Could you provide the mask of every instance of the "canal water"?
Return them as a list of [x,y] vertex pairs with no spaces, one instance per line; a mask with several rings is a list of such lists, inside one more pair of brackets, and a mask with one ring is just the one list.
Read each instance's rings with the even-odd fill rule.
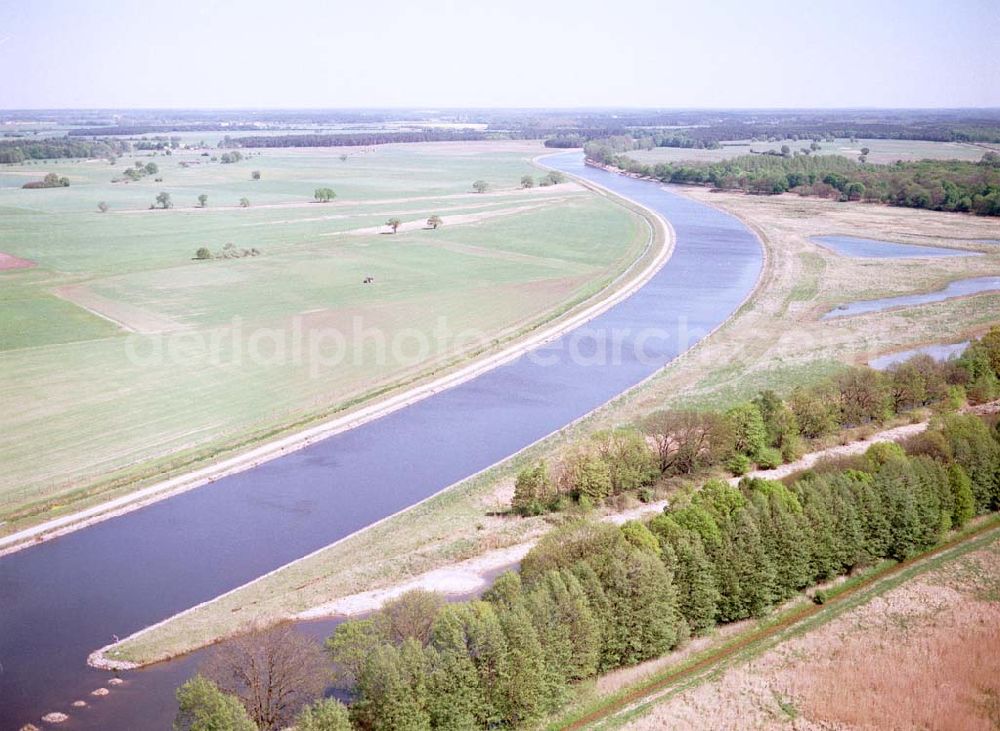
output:
[[[132,729],[136,721],[123,710],[110,718],[96,707],[112,697],[93,699],[91,713],[78,713],[69,704],[105,683],[110,674],[90,669],[84,663],[92,650],[233,588],[359,530],[509,456],[580,417],[652,375],[730,316],[754,288],[762,267],[761,243],[736,218],[668,191],[655,182],[636,180],[585,166],[581,154],[572,152],[546,158],[547,165],[599,184],[663,215],[676,231],[676,247],[670,259],[649,283],[593,320],[519,358],[408,407],[250,470],[0,559],[0,729],[16,728],[54,710],[72,716],[61,728]],[[119,692],[141,694],[140,688],[156,685],[159,701],[143,710],[143,728],[168,728],[174,710],[168,700],[174,686],[192,669],[194,658],[138,672]]]

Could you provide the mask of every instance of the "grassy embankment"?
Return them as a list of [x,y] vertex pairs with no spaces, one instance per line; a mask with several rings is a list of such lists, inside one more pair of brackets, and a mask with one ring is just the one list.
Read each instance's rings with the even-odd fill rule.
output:
[[[530,332],[593,297],[642,253],[649,231],[637,214],[573,183],[521,191],[520,176],[542,172],[529,163],[540,144],[446,144],[381,146],[373,152],[324,150],[274,150],[234,164],[213,163],[196,151],[136,159],[157,163],[160,172],[130,184],[108,182],[135,159],[13,166],[0,169],[0,251],[33,260],[39,267],[1,272],[5,317],[0,326],[0,395],[6,408],[0,447],[0,532],[6,533],[75,511],[288,434],[379,396],[411,386]],[[336,329],[351,337],[356,323],[366,332],[385,335],[385,358],[370,343],[338,364],[313,370],[308,333]],[[240,248],[257,247],[263,255],[243,259],[192,261],[196,248],[218,251],[230,241]],[[16,185],[51,169],[72,179],[71,188],[23,191]],[[472,330],[483,333],[483,340],[436,340],[440,317],[452,335]],[[332,186],[339,197],[329,205],[312,202],[314,188]],[[160,190],[171,192],[173,210],[147,210]],[[372,232],[392,215],[404,221],[399,234]],[[444,226],[433,232],[420,225],[431,213],[443,216]],[[431,351],[414,359],[414,334],[426,338]],[[471,193],[474,179],[486,179],[492,192]],[[295,327],[303,333],[300,357],[292,350]],[[262,358],[253,360],[248,351],[255,333]],[[211,358],[212,337],[223,345],[218,363]],[[232,346],[236,330],[242,331],[243,357]],[[402,332],[411,336],[393,349],[393,338]],[[201,192],[209,196],[206,209],[196,207]],[[102,215],[95,206],[103,199],[111,208]],[[376,278],[373,287],[360,284],[369,273]],[[238,207],[242,195],[252,199],[248,209]],[[317,341],[330,356],[331,340]]]
[[[617,399],[574,426],[409,511],[126,643],[110,657],[143,662],[173,656],[254,622],[288,616],[338,597],[393,584],[437,567],[540,535],[550,526],[545,518],[516,519],[497,514],[507,507],[516,470],[543,456],[551,459],[586,432],[628,422],[665,404],[715,408],[753,394],[761,387],[787,391],[794,384],[812,381],[835,370],[840,364],[864,360],[868,355],[945,339],[956,340],[1000,320],[1000,295],[989,295],[840,320],[819,321],[818,315],[844,301],[938,288],[951,279],[1000,272],[1000,247],[967,242],[995,237],[995,223],[969,216],[837,203],[786,196],[765,199],[684,188],[683,192],[735,213],[762,235],[769,256],[758,292],[718,332],[642,386]],[[859,260],[838,256],[808,241],[809,236],[835,233],[944,245],[962,242],[987,256],[926,260]]]
[[[970,698],[969,708],[948,707],[943,717],[979,710],[977,701],[989,702],[989,689],[973,686],[982,682],[983,669],[966,657],[967,676],[979,675],[972,686],[964,688],[958,676],[931,683],[935,664],[928,657],[912,657],[910,666],[885,668],[881,655],[928,651],[924,639],[939,625],[960,620],[962,631],[937,637],[933,646],[944,655],[952,644],[961,644],[972,627],[960,614],[978,626],[989,621],[983,614],[996,616],[1000,519],[993,515],[980,518],[935,548],[902,563],[887,561],[825,588],[825,603],[818,605],[801,596],[765,618],[715,630],[715,635],[695,641],[688,649],[609,675],[581,688],[574,707],[548,722],[547,729],[610,728],[690,728],[692,724],[716,727],[752,721],[755,727],[780,726],[801,715],[800,704],[808,704],[814,722],[875,722],[879,716],[864,716],[879,709],[877,685],[912,676],[896,684],[909,693],[920,687],[923,696],[883,698],[880,706],[898,709],[910,703],[929,710],[922,715],[935,716],[934,695],[955,696],[984,693],[984,699]],[[863,675],[850,689],[843,687],[849,677]],[[995,632],[986,632],[990,642],[996,642]],[[881,668],[866,674],[863,666]],[[836,692],[827,687],[831,682],[840,687]],[[826,673],[822,682],[813,676]]]

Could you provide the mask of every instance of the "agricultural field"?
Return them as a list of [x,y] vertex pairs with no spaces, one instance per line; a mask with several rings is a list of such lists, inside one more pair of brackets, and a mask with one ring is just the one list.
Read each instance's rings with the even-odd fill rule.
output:
[[[839,155],[854,159],[861,155],[861,148],[869,148],[868,162],[878,164],[927,159],[956,159],[976,162],[981,159],[983,154],[996,146],[981,144],[911,140],[874,139],[858,139],[853,142],[846,138],[839,138],[832,142],[820,142],[821,148],[813,153],[819,155]],[[643,163],[714,162],[749,154],[753,152],[780,151],[782,145],[788,145],[793,152],[810,146],[811,140],[788,140],[774,142],[745,140],[725,142],[717,149],[698,149],[659,147],[648,150],[636,150],[628,152],[627,156]]]
[[961,728],[969,731],[995,729],[1000,721],[1000,677],[996,670],[996,656],[1000,648],[1000,544],[996,542],[952,560],[850,610],[825,625],[785,641],[773,649],[652,707],[642,717],[620,727],[634,731],[693,728],[831,728]]
[[[545,518],[509,518],[501,514],[509,505],[516,471],[542,458],[554,463],[576,441],[597,430],[636,422],[641,417],[666,406],[721,410],[768,387],[786,395],[794,386],[814,382],[847,363],[863,363],[875,355],[939,341],[956,342],[980,334],[1000,319],[1000,294],[994,293],[849,318],[822,320],[821,315],[842,302],[937,289],[953,279],[1000,274],[1000,247],[981,241],[998,237],[996,223],[979,217],[805,198],[791,194],[765,197],[720,192],[688,186],[673,189],[737,215],[760,235],[768,257],[757,291],[718,331],[648,381],[555,436],[416,507],[126,643],[112,657],[142,662],[172,656],[232,633],[256,621],[269,622],[346,595],[392,585],[436,568],[536,537],[551,527]],[[812,241],[812,237],[837,234],[965,249],[980,256],[927,259],[859,259],[841,256]]]
[[[0,446],[0,521],[22,518],[28,512],[56,515],[85,488],[129,485],[314,420],[372,394],[416,379],[516,337],[597,293],[643,251],[649,230],[637,214],[573,183],[521,190],[522,175],[544,176],[530,160],[545,151],[539,143],[431,143],[345,149],[276,149],[225,165],[198,150],[106,160],[30,163],[0,168],[0,251],[11,257],[0,274],[4,316],[0,326],[0,394],[6,411]],[[70,187],[24,190],[19,186],[51,172],[70,179]],[[159,169],[135,182],[109,182],[137,161]],[[326,186],[337,192],[333,202],[316,203],[313,191]],[[159,192],[169,192],[173,207],[151,209]],[[475,180],[486,180],[488,192],[473,192]],[[439,229],[425,225],[431,215],[441,216]],[[388,218],[400,219],[397,234],[385,225]],[[196,260],[201,247],[213,258]]]

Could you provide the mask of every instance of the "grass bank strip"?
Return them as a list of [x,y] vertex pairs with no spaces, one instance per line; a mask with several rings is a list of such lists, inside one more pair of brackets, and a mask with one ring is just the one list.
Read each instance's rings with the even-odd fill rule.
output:
[[[0,557],[35,544],[131,511],[257,466],[406,407],[442,391],[456,386],[515,359],[527,351],[550,342],[593,319],[633,294],[650,280],[668,260],[675,244],[673,230],[661,216],[624,197],[615,195],[600,186],[582,183],[601,196],[624,200],[640,212],[650,229],[647,243],[639,257],[591,299],[598,299],[577,313],[565,314],[565,319],[500,351],[429,382],[318,425],[259,446],[243,453],[189,473],[168,479],[89,508],[27,528],[0,538]],[[651,254],[653,255],[642,269],[635,271]]]
[[827,591],[824,604],[799,604],[775,617],[761,626],[747,632],[718,647],[707,650],[679,666],[670,668],[607,698],[603,698],[571,715],[550,723],[546,728],[552,731],[574,731],[585,728],[594,728],[606,720],[625,721],[627,716],[639,715],[643,710],[669,693],[688,687],[722,669],[729,663],[762,651],[791,634],[805,631],[825,622],[887,590],[950,559],[976,549],[1000,538],[1000,515],[994,514],[978,521],[943,544],[903,562],[883,562],[870,571]]

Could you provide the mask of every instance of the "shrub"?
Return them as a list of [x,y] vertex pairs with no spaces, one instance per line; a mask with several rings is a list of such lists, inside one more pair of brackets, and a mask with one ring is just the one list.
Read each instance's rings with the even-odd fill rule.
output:
[[611,484],[611,492],[616,495],[650,485],[659,475],[657,460],[641,433],[632,429],[616,429],[597,433],[591,438],[600,457],[608,467]]
[[751,464],[750,458],[743,454],[738,453],[730,456],[726,461],[726,469],[731,472],[734,476],[741,476],[745,474],[750,470]]
[[782,464],[782,454],[778,449],[771,447],[765,447],[759,451],[757,458],[757,464],[761,469],[768,470],[775,469]]
[[196,251],[195,258],[200,260],[204,260],[213,258],[213,257],[209,249],[205,247],[201,247]]
[[549,475],[548,467],[544,461],[539,461],[536,465],[524,469],[519,472],[516,479],[512,508],[516,512],[523,515],[537,515],[542,513],[552,502],[556,495],[555,486]]
[[579,497],[585,496],[593,502],[599,502],[611,494],[612,486],[611,470],[607,463],[598,455],[583,451],[570,456],[567,462],[563,477],[566,490]]
[[733,436],[733,446],[736,451],[754,459],[767,444],[767,430],[759,407],[755,403],[746,402],[730,409],[725,413],[731,425]]

